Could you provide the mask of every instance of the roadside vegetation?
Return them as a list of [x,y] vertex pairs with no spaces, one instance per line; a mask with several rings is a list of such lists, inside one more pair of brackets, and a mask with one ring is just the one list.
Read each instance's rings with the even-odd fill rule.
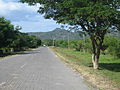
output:
[[[87,53],[85,52],[92,54],[92,47],[91,42],[88,36],[86,39],[82,40],[69,40],[71,41],[65,40],[54,40],[54,41],[50,39],[46,40],[43,40],[43,44],[47,45],[48,46],[54,46],[58,47],[65,48],[73,49],[77,51],[83,52]],[[101,54],[104,55],[110,55],[115,58],[120,58],[120,37],[114,36],[112,36],[108,34],[107,36],[106,34],[103,45],[104,46],[101,51]]]
[[[63,60],[70,65],[75,69],[84,75],[87,80],[88,78],[88,82],[90,82],[99,88],[105,90],[119,90],[120,88],[120,69],[120,39],[119,37],[115,37],[108,35],[107,34],[104,41],[104,45],[105,47],[101,52],[100,62],[99,65],[99,69],[97,70],[92,69],[91,54],[92,54],[91,50],[92,48],[89,37],[84,40],[73,40],[68,43],[67,39],[66,41],[60,40],[62,41],[54,41],[55,42],[54,47],[50,47],[58,54],[58,56],[62,57]],[[53,46],[53,42],[52,40],[46,40],[42,43],[44,43],[49,46]],[[69,47],[68,45],[69,43]],[[93,76],[94,74],[94,78]],[[77,65],[79,66],[76,66]]]
[[12,25],[10,21],[5,19],[4,17],[0,17],[0,57],[2,57],[8,55],[15,54],[17,52],[23,51],[29,49],[29,48],[33,48],[37,47],[41,45],[41,40],[37,38],[34,36],[28,36],[28,35],[27,33],[23,33],[18,30],[23,29],[19,26],[16,26],[16,28],[13,24]]
[[[101,87],[106,85],[104,84],[109,84],[110,85],[103,89],[108,90],[119,88],[118,90],[120,90],[119,85],[120,87],[120,38],[111,35],[107,35],[108,33],[112,33],[111,34],[115,32],[119,35],[120,27],[120,0],[19,0],[23,3],[28,3],[29,5],[33,5],[40,4],[40,6],[38,11],[41,15],[42,13],[46,19],[52,19],[56,21],[58,23],[69,26],[71,26],[66,28],[70,31],[73,30],[80,32],[89,36],[85,39],[81,40],[74,40],[72,41],[68,40],[55,41],[55,39],[51,40],[46,40],[42,43],[49,46],[55,46],[60,48],[54,48],[55,51],[59,53],[63,56],[69,61],[73,63],[75,64],[73,65],[83,66],[84,71],[87,71],[91,73],[89,75],[93,73],[96,76],[90,76],[91,79],[99,79],[97,80],[101,82],[94,85],[98,85],[102,83]],[[10,24],[11,23],[3,18],[1,18],[0,23],[1,27],[0,28],[1,32],[0,33],[1,38],[0,43],[1,53],[6,53],[6,51],[10,50],[11,52],[11,48],[15,51],[23,50],[30,47],[36,47],[37,45],[37,41],[35,37],[32,37],[18,31],[20,29],[21,29],[19,26],[15,28],[14,26]],[[103,81],[107,81],[106,78],[112,80],[110,84]],[[98,76],[104,77],[106,77],[100,81],[100,77]],[[93,69],[90,69],[92,65]],[[87,68],[87,70],[84,69]]]
[[40,7],[38,11],[41,15],[42,13],[46,19],[52,19],[56,21],[58,23],[69,25],[68,29],[69,31],[74,30],[81,32],[86,33],[89,35],[92,47],[92,61],[94,70],[99,68],[99,60],[101,52],[105,47],[104,47],[103,43],[105,36],[108,32],[112,32],[112,33],[120,30],[120,0],[19,0],[23,3],[28,3],[29,5],[33,5],[40,4]]
[[96,70],[92,69],[91,56],[91,54],[89,53],[79,52],[72,49],[61,48],[59,47],[53,47],[55,48],[51,48],[58,54],[58,56],[62,57],[62,61],[63,60],[67,63],[73,67],[73,69],[74,69],[79,72],[84,76],[85,80],[92,84],[93,86],[97,86],[99,88],[103,90],[118,90],[120,89],[119,85],[120,86],[120,59],[114,58],[113,56],[109,55],[101,55],[100,61],[100,65],[99,70]]

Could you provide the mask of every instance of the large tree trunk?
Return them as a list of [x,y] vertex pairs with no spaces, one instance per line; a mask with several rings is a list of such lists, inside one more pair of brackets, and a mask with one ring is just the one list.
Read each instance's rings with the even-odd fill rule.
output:
[[99,67],[99,62],[100,52],[100,48],[102,44],[100,43],[98,44],[95,39],[91,39],[92,41],[93,52],[92,57],[93,68],[96,69],[100,68]]
[[92,57],[93,68],[96,69],[100,68],[99,67],[99,60],[98,55],[93,54]]

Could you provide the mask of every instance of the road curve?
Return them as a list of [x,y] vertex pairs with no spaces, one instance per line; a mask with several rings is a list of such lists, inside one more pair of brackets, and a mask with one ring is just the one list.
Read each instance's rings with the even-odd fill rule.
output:
[[45,47],[41,47],[32,51],[26,52],[26,53],[13,56],[5,58],[1,60],[0,61],[0,90],[90,90],[90,89],[84,82],[84,81],[81,76],[80,76],[71,69],[64,64],[59,59],[49,48]]

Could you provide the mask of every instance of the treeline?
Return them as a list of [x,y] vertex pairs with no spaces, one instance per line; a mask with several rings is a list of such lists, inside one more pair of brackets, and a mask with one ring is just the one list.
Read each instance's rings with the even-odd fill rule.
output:
[[[70,40],[72,41],[62,40],[57,41],[49,40],[44,40],[44,44],[49,46],[53,46],[53,45],[57,47],[67,48],[74,49],[77,51],[86,52],[92,53],[92,46],[91,42],[89,38],[88,38],[84,40]],[[101,48],[102,54],[109,54],[114,56],[115,57],[120,58],[120,38],[111,36],[106,36],[104,42],[103,46]]]
[[18,26],[15,27],[13,24],[12,25],[10,21],[5,19],[4,17],[0,17],[0,56],[13,53],[14,52],[16,52],[28,49],[29,48],[34,48],[39,46],[40,44],[41,46],[41,40],[37,38],[34,36],[29,36],[29,35],[25,33],[21,33],[19,30],[22,28]]
[[61,28],[57,28],[52,31],[46,32],[31,32],[27,34],[32,35],[33,35],[38,37],[42,39],[43,40],[49,39],[53,39],[54,38],[56,40],[67,40],[68,39],[68,35],[70,35],[69,40],[80,40],[81,38],[81,37],[78,32],[71,32],[65,29]]

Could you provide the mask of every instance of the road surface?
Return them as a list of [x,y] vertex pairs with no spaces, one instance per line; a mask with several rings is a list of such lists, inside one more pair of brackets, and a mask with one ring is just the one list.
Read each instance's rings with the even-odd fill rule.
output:
[[4,58],[5,59],[0,60],[0,90],[90,90],[90,89],[84,82],[84,81],[81,76],[73,71],[73,70],[68,67],[62,62],[59,59],[49,48],[45,47],[41,47],[32,51],[27,52],[23,54],[13,56]]

